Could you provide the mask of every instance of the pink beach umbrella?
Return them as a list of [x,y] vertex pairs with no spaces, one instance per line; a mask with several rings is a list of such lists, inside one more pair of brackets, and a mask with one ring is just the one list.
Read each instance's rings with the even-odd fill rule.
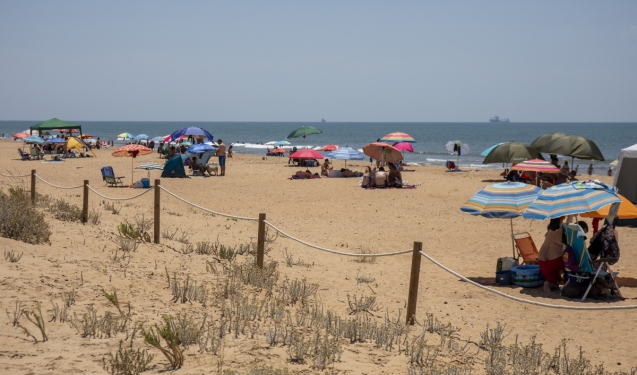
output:
[[413,153],[413,148],[411,143],[403,142],[398,142],[400,143],[396,143],[392,146],[402,152],[406,151],[409,152]]

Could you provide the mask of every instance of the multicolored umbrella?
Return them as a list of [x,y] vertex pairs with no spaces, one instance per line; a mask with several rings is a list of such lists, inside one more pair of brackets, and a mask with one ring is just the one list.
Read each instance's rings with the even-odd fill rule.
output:
[[152,150],[149,148],[141,145],[135,144],[123,146],[115,150],[112,154],[112,156],[119,157],[131,157],[131,181],[134,181],[133,176],[133,159],[140,155],[147,155],[152,153]]
[[471,197],[460,209],[464,212],[474,215],[478,215],[489,218],[514,218],[520,216],[527,208],[538,196],[542,190],[536,186],[517,182],[505,182],[490,185],[483,188]]
[[117,138],[128,139],[133,139],[134,137],[134,135],[129,133],[122,133],[117,135]]
[[514,170],[531,171],[547,173],[557,173],[561,170],[552,164],[544,160],[538,159],[533,159],[531,160],[526,160],[515,165],[510,168]]
[[380,141],[387,142],[401,142],[416,143],[415,139],[411,136],[405,133],[401,132],[395,132],[385,135],[384,137],[380,138]]
[[[510,218],[511,232],[513,236],[513,224],[512,219],[521,215],[524,211],[538,196],[542,190],[535,186],[517,182],[506,182],[489,185],[483,188],[471,197],[460,209],[464,212],[473,215],[477,215],[489,218]],[[512,247],[515,258],[515,245],[512,236]]]
[[323,159],[324,157],[323,155],[315,151],[307,149],[303,149],[292,154],[288,156],[293,159]]
[[383,162],[395,163],[403,159],[402,153],[397,149],[390,145],[386,143],[380,142],[375,142],[370,144],[362,147],[364,154],[376,160]]
[[608,205],[621,202],[614,187],[602,183],[598,181],[577,181],[575,182],[562,184],[550,187],[542,192],[538,197],[526,210],[522,216],[527,219],[540,220],[558,218],[563,216],[579,214],[598,210]]

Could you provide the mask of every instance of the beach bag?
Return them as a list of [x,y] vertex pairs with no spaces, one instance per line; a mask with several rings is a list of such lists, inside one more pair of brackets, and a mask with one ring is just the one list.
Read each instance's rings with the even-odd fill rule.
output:
[[589,248],[589,253],[592,260],[596,260],[598,257],[605,258],[614,258],[615,260],[607,262],[611,265],[615,264],[619,260],[620,254],[620,250],[614,234],[614,228],[610,225],[606,225],[592,237]]

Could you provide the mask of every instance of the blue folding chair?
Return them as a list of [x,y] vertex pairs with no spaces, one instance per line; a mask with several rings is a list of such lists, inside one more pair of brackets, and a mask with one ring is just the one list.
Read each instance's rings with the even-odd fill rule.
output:
[[122,178],[124,178],[123,176],[119,177],[115,177],[113,169],[110,165],[105,167],[101,168],[102,178],[103,176],[103,181],[105,181],[108,186],[116,186],[118,185],[123,186]]

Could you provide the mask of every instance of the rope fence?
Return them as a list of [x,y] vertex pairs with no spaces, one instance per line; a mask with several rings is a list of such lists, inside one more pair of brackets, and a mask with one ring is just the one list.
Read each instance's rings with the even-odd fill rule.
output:
[[15,177],[19,178],[26,177],[30,176],[30,174],[21,175],[17,175],[7,174],[9,175],[1,173],[0,172],[0,176],[7,177]]
[[260,220],[257,218],[253,218],[233,215],[217,212],[206,208],[191,202],[177,195],[166,189],[162,185],[158,185],[160,189],[164,191],[179,200],[192,206],[200,209],[207,212],[217,215],[236,219],[254,221]]
[[266,225],[267,225],[284,236],[295,241],[310,247],[323,251],[339,255],[347,256],[364,257],[380,257],[398,255],[407,253],[412,252],[412,249],[409,249],[395,252],[385,253],[363,254],[342,252],[321,247],[307,242],[292,236],[278,228],[268,221],[264,221]]
[[130,197],[119,198],[115,197],[111,197],[104,195],[96,190],[92,187],[92,186],[88,185],[86,186],[97,195],[105,199],[117,201],[122,201],[135,199],[148,193],[152,190],[148,189],[141,193],[137,195]]
[[513,296],[477,283],[450,269],[423,252],[419,251],[420,254],[433,263],[451,274],[473,285],[485,290],[513,300],[519,302],[545,307],[558,309],[581,310],[612,310],[633,309],[637,308],[637,305],[615,306],[579,306],[559,305],[551,304],[529,300]]
[[444,270],[470,284],[514,301],[548,308],[574,310],[621,310],[636,309],[637,305],[613,306],[582,306],[560,305],[534,301],[513,296],[475,282],[445,266],[422,251],[422,242],[414,242],[413,249],[382,253],[370,253],[366,254],[343,252],[316,245],[300,239],[285,232],[266,220],[266,213],[261,213],[258,218],[240,216],[217,212],[191,202],[185,199],[161,186],[161,179],[156,179],[154,189],[148,189],[141,193],[130,197],[119,198],[106,196],[89,185],[89,180],[84,180],[84,185],[72,186],[59,186],[45,180],[32,169],[31,174],[21,175],[12,175],[0,174],[5,177],[26,177],[31,176],[31,196],[32,204],[35,204],[36,196],[35,191],[37,178],[46,184],[59,189],[71,189],[84,188],[83,195],[82,220],[85,224],[88,220],[89,190],[104,199],[122,201],[136,199],[154,190],[154,243],[159,244],[161,236],[161,190],[180,201],[199,209],[212,214],[239,220],[258,221],[257,252],[256,263],[259,268],[263,268],[266,238],[266,225],[283,236],[306,246],[322,251],[342,256],[361,257],[384,257],[405,254],[411,252],[412,256],[407,311],[407,324],[414,324],[415,320],[420,271],[420,265],[422,256]]

